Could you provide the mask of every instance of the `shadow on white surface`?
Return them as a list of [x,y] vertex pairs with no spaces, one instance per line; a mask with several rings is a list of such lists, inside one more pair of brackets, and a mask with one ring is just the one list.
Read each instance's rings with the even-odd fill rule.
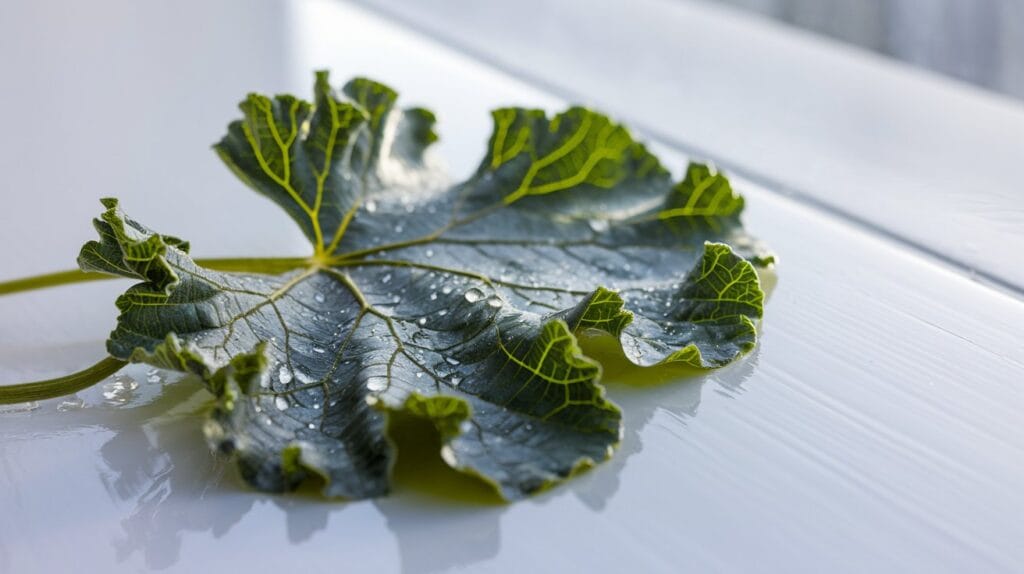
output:
[[[488,560],[500,553],[502,516],[512,506],[499,503],[483,484],[448,469],[438,457],[436,433],[425,440],[409,439],[409,430],[397,438],[400,451],[393,495],[373,501],[342,502],[325,500],[316,493],[315,484],[289,495],[267,495],[244,486],[231,461],[208,450],[202,431],[202,419],[211,395],[186,379],[134,365],[112,379],[79,394],[78,400],[58,399],[41,403],[31,412],[4,415],[14,430],[6,435],[12,442],[66,438],[80,447],[92,442],[88,437],[105,437],[95,446],[96,473],[120,517],[120,532],[111,538],[111,558],[123,564],[137,553],[147,568],[161,570],[178,564],[189,533],[206,533],[218,540],[245,520],[265,520],[267,515],[252,516],[254,508],[269,505],[279,510],[286,534],[277,544],[302,545],[327,530],[331,519],[356,507],[370,506],[383,517],[397,544],[403,572],[439,572]],[[574,495],[593,511],[601,511],[619,488],[620,474],[631,456],[644,450],[641,432],[660,412],[681,423],[671,430],[678,434],[698,412],[704,383],[711,379],[730,397],[743,392],[743,383],[757,365],[757,350],[740,363],[704,376],[680,380],[680,371],[662,370],[644,374],[639,385],[637,370],[609,360],[609,396],[623,408],[625,423],[624,441],[612,459],[566,484],[517,505],[546,505],[555,498]],[[15,505],[18,493],[8,493]]]

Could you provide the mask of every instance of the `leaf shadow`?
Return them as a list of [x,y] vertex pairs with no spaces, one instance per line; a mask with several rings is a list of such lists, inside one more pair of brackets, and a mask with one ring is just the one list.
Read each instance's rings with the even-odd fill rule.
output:
[[[122,561],[139,552],[149,570],[167,569],[179,562],[186,533],[208,533],[216,539],[224,536],[259,505],[270,504],[284,513],[288,541],[294,545],[305,543],[327,528],[330,517],[348,508],[350,503],[322,499],[315,482],[307,483],[299,492],[281,495],[258,493],[245,486],[230,461],[207,450],[202,431],[203,412],[210,395],[187,380],[167,383],[150,395],[144,403],[59,413],[64,428],[102,427],[114,433],[100,448],[99,476],[112,497],[131,506],[121,523],[123,534],[112,542],[117,560]],[[403,572],[438,572],[482,562],[497,555],[501,545],[501,519],[510,507],[485,483],[451,469],[439,458],[440,438],[430,424],[412,417],[397,417],[389,422],[389,432],[398,447],[392,496],[371,502],[384,518],[397,543]],[[571,493],[595,512],[601,511],[619,488],[621,473],[630,457],[643,450],[642,431],[660,410],[684,422],[697,416],[705,383],[715,381],[719,391],[734,396],[743,392],[743,383],[757,365],[758,348],[735,365],[709,372],[670,368],[641,369],[630,364],[611,341],[585,340],[584,349],[602,360],[609,397],[624,409],[624,438],[614,457],[578,478],[526,502],[540,504]]]
[[604,368],[604,384],[612,401],[619,405],[624,414],[623,438],[611,459],[603,463],[572,485],[571,489],[580,500],[594,511],[601,511],[619,488],[621,473],[630,458],[643,450],[642,432],[659,411],[666,413],[685,426],[687,421],[697,417],[704,388],[709,382],[717,383],[719,392],[734,398],[745,391],[744,383],[754,371],[759,359],[760,344],[735,364],[709,371],[677,366],[639,367],[628,361],[617,341],[607,335],[581,340],[585,353],[600,360]]

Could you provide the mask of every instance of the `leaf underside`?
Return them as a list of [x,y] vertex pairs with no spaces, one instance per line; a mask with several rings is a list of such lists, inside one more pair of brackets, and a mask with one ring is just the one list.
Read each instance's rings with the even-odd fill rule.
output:
[[494,128],[481,167],[466,181],[452,186],[426,151],[436,137],[430,111],[397,108],[394,90],[367,79],[355,79],[336,92],[323,71],[316,76],[314,101],[251,94],[240,105],[243,114],[214,149],[246,185],[283,207],[311,241],[315,252],[306,266],[279,274],[220,272],[200,267],[189,256],[187,242],[154,232],[125,216],[114,199],[104,199],[106,210],[95,224],[101,238],[82,247],[80,267],[139,279],[116,301],[121,313],[107,345],[111,356],[191,373],[201,378],[217,399],[204,430],[213,448],[236,455],[243,478],[260,490],[285,492],[314,474],[323,477],[325,495],[357,499],[387,494],[394,449],[384,428],[388,413],[401,411],[430,420],[442,437],[441,457],[452,467],[485,479],[510,501],[535,492],[609,457],[622,434],[621,414],[599,383],[601,365],[581,352],[575,335],[588,329],[618,337],[626,357],[641,367],[674,362],[704,369],[725,365],[753,347],[764,300],[754,266],[770,265],[773,257],[740,226],[743,201],[724,176],[708,166],[691,163],[683,180],[675,183],[656,158],[623,127],[596,112],[577,106],[550,118],[540,110],[509,108],[493,111]]

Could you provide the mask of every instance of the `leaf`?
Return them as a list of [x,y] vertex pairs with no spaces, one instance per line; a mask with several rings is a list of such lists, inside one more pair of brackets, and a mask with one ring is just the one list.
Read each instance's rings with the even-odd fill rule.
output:
[[203,268],[190,258],[186,242],[153,232],[126,217],[112,198],[96,225],[101,237],[82,248],[81,267],[141,279],[117,300],[121,314],[107,344],[111,356],[191,373],[201,378],[217,399],[204,432],[215,449],[236,454],[243,478],[261,490],[288,491],[313,474],[324,478],[326,495],[361,499],[386,494],[395,453],[386,431],[387,414],[402,411],[431,421],[442,437],[441,457],[454,468],[483,478],[509,500],[535,492],[609,457],[621,437],[621,414],[600,385],[601,365],[581,352],[575,335],[588,330],[617,336],[627,357],[641,367],[672,362],[708,369],[729,363],[754,346],[764,299],[753,264],[771,264],[771,255],[740,227],[743,200],[712,167],[693,163],[677,185],[658,160],[622,126],[589,109],[574,107],[551,118],[539,110],[509,108],[493,111],[494,129],[480,168],[465,182],[451,186],[426,151],[435,138],[432,113],[395,107],[396,92],[376,82],[357,78],[335,93],[323,71],[316,78],[314,102],[252,94],[240,105],[243,114],[214,149],[248,186],[280,205],[309,237],[315,252],[305,265],[283,273],[227,272]]

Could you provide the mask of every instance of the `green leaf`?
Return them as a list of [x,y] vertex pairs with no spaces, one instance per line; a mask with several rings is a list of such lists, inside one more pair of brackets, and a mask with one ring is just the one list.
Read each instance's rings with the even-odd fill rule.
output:
[[386,494],[395,453],[385,430],[388,413],[403,412],[432,422],[442,438],[442,458],[454,468],[484,478],[509,500],[535,492],[609,457],[622,433],[621,413],[605,396],[599,363],[581,352],[576,334],[598,330],[618,338],[627,357],[641,367],[670,362],[708,369],[729,363],[753,347],[764,298],[753,266],[771,263],[771,255],[744,231],[738,219],[744,204],[723,175],[706,165],[692,164],[679,184],[627,129],[598,113],[578,106],[550,118],[540,110],[509,108],[494,111],[494,130],[479,169],[466,181],[452,186],[430,160],[434,118],[427,110],[396,108],[397,93],[379,83],[357,78],[336,93],[323,72],[317,74],[314,103],[287,96],[251,95],[240,105],[244,118],[231,124],[215,150],[244,183],[280,205],[300,226],[315,248],[307,265],[288,271],[217,271],[190,259],[185,242],[151,231],[124,216],[113,199],[96,225],[101,239],[83,247],[82,268],[141,279],[117,301],[122,312],[107,344],[111,356],[195,374],[218,399],[204,431],[213,447],[236,456],[244,479],[264,491],[286,491],[313,475],[324,478],[326,495],[360,499]]

